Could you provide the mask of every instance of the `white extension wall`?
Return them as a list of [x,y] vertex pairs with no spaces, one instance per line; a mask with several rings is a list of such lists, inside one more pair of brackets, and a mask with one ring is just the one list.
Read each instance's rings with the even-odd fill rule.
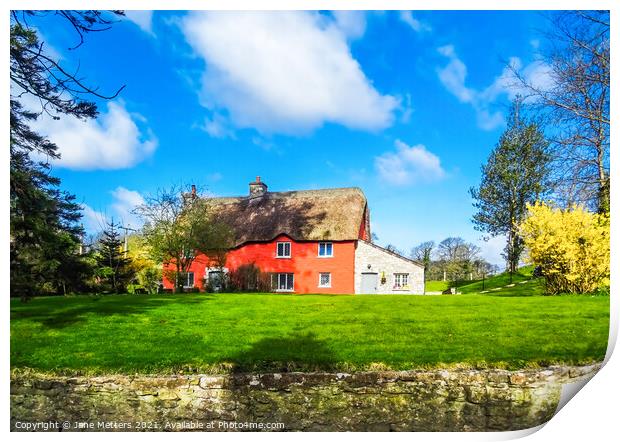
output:
[[[424,294],[424,267],[420,264],[390,252],[380,247],[365,241],[358,240],[355,253],[355,293],[361,293],[361,285],[362,273],[367,272],[376,272],[379,276],[379,282],[377,288],[377,294]],[[409,290],[394,289],[394,273],[408,273]],[[386,280],[385,284],[381,284],[381,277],[384,273]]]

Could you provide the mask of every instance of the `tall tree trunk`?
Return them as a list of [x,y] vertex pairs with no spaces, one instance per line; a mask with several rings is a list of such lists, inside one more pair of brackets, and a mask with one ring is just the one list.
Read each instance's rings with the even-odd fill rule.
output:
[[609,213],[610,209],[610,179],[606,174],[603,162],[604,160],[604,150],[599,146],[597,146],[598,150],[597,163],[599,179],[598,204],[598,213]]
[[510,281],[510,283],[512,283],[513,273],[513,255],[514,251],[513,246],[514,246],[513,239],[513,229],[510,229],[509,233],[508,234],[508,238],[506,252],[506,256]]
[[174,293],[183,293],[183,283],[180,278],[182,268],[181,267],[180,261],[178,258],[176,261],[176,271],[174,288]]

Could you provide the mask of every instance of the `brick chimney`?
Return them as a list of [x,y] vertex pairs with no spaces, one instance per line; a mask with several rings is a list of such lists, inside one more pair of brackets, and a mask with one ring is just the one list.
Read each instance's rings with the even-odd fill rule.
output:
[[196,197],[196,185],[192,184],[191,187],[191,197],[194,198]]
[[267,192],[267,185],[260,180],[260,176],[256,176],[256,181],[249,183],[249,196],[252,197],[256,197],[261,196]]

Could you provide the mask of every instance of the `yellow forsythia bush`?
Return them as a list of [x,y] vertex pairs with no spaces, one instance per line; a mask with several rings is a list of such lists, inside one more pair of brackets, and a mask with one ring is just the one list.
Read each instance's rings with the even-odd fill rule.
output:
[[529,261],[533,264],[541,267],[546,280],[546,290],[547,294],[570,293],[587,293],[608,287],[610,282],[610,223],[609,216],[592,213],[579,206],[574,206],[566,210],[553,208],[543,203],[529,204],[527,218],[520,224],[520,232],[529,255]]

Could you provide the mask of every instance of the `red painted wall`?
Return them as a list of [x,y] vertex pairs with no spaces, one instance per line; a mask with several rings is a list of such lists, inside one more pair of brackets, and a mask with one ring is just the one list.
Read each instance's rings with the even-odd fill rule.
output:
[[[244,264],[254,263],[264,272],[269,273],[273,272],[294,273],[294,293],[331,293],[335,294],[354,293],[354,263],[355,241],[332,242],[333,246],[333,257],[318,257],[318,242],[296,242],[283,234],[271,241],[263,243],[248,243],[230,251],[227,256],[226,267],[231,271]],[[195,286],[202,289],[205,269],[209,264],[207,256],[201,255],[195,259],[190,270],[194,273]],[[280,241],[291,241],[291,258],[276,258],[276,244]],[[320,272],[331,272],[331,288],[318,288]],[[171,289],[174,285],[164,278],[164,286]]]

